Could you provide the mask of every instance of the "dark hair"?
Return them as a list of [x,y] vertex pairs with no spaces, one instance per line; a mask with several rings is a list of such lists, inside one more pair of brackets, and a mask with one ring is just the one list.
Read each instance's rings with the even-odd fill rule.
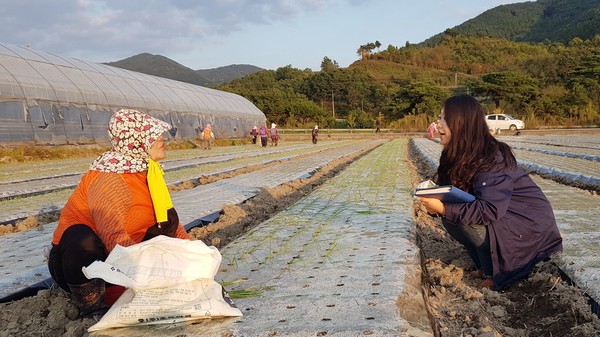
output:
[[443,104],[444,118],[451,133],[449,142],[442,152],[437,173],[438,184],[443,185],[451,184],[470,192],[473,178],[477,173],[502,170],[517,167],[516,160],[509,146],[493,137],[489,131],[481,104],[475,99],[468,95],[458,95],[447,99]]

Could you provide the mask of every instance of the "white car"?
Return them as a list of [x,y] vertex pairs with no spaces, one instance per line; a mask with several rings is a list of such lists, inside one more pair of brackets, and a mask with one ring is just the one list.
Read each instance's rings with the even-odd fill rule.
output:
[[525,124],[522,120],[516,119],[509,115],[505,114],[493,114],[489,115],[486,115],[486,121],[490,130],[495,130],[499,129],[502,130],[507,129],[513,131],[521,130],[525,128]]

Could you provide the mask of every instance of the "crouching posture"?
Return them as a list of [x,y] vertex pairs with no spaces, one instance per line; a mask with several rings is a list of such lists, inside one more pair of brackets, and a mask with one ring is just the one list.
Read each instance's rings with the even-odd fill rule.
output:
[[173,207],[167,187],[163,177],[163,172],[158,162],[166,157],[163,134],[172,127],[167,123],[135,110],[121,109],[110,118],[108,131],[112,146],[111,151],[106,152],[93,162],[88,172],[84,175],[62,210],[57,228],[54,233],[48,264],[51,276],[61,288],[71,293],[82,316],[101,313],[109,307],[103,303],[107,284],[101,279],[86,279],[81,268],[98,260],[104,261],[115,245],[128,246],[150,239],[158,235],[190,239],[184,228],[180,225],[177,213]]
[[562,249],[562,239],[556,224],[551,204],[541,190],[524,170],[520,169],[510,147],[494,138],[488,131],[482,106],[472,96],[462,95],[449,98],[445,101],[437,128],[443,149],[439,162],[436,181],[440,185],[453,185],[474,195],[476,200],[469,203],[444,203],[434,198],[418,198],[429,213],[442,216],[442,224],[450,235],[465,247],[476,268],[470,276],[481,279],[480,287],[501,289],[528,275],[536,264]]

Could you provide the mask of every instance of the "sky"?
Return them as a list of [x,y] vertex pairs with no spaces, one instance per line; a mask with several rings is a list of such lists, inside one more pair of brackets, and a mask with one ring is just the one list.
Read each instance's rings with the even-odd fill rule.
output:
[[290,65],[295,68],[319,70],[324,57],[336,61],[340,67],[347,67],[359,58],[357,51],[360,46],[377,41],[381,43],[381,50],[391,45],[401,47],[408,43],[417,43],[462,23],[496,6],[521,2],[525,0],[252,0],[0,0],[0,43],[29,47],[36,50],[98,63],[118,61],[141,53],[147,53],[165,56],[193,70],[215,68],[235,64],[248,64],[272,70]]

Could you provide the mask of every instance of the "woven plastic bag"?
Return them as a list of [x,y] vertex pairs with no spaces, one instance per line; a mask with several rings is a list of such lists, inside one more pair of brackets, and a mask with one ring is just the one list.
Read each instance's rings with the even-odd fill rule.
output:
[[89,328],[89,332],[110,328],[156,324],[166,324],[210,318],[232,316],[242,316],[241,311],[224,294],[222,287],[214,279],[221,262],[221,255],[215,247],[209,247],[199,240],[185,240],[163,236],[158,236],[150,240],[128,247],[116,246],[104,262],[97,261],[82,269],[87,278],[101,278],[110,283],[128,288],[119,298],[99,322]]

